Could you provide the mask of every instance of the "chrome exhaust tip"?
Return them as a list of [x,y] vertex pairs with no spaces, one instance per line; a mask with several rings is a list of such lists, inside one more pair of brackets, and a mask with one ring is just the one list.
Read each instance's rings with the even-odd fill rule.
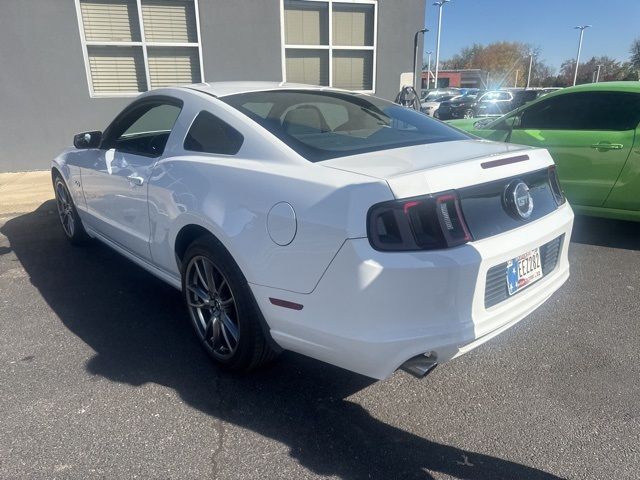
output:
[[437,366],[436,356],[430,352],[418,355],[408,360],[400,366],[400,369],[408,373],[417,378],[423,378]]

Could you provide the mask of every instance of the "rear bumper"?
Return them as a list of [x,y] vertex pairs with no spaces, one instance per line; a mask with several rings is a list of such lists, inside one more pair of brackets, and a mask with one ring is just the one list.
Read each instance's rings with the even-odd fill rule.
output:
[[[431,352],[441,364],[473,349],[515,324],[541,305],[567,280],[569,273],[567,254],[574,214],[567,203],[553,213],[527,225],[493,237],[448,250],[426,252],[392,253],[374,251],[366,238],[346,241],[311,294],[299,294],[256,285],[251,286],[275,340],[280,346],[380,380],[390,375],[407,360],[422,353]],[[486,274],[490,268],[565,234],[557,266],[540,280],[519,293],[490,308],[484,306]],[[303,310],[293,310],[272,305],[268,297],[279,298],[304,305]]]

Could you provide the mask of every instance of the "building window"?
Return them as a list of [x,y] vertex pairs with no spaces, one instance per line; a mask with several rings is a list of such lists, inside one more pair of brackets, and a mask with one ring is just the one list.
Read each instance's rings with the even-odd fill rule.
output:
[[202,82],[202,63],[198,19],[197,0],[76,0],[76,5],[90,92],[91,96],[119,96],[134,95],[152,88]]
[[283,77],[284,81],[335,87],[358,91],[373,92],[375,88],[376,41],[377,17],[377,2],[373,0],[352,0],[348,1],[322,0],[282,0],[282,37]]

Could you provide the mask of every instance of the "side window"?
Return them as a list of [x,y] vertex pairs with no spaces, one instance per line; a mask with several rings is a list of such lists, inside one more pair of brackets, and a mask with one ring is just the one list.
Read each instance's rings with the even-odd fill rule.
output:
[[632,130],[637,128],[640,122],[640,94],[627,92],[598,92],[591,94],[590,107],[587,117],[583,119],[583,128],[587,130],[600,130],[619,131]]
[[161,101],[143,101],[130,107],[121,114],[108,129],[103,142],[100,148],[107,149],[114,148],[119,151],[154,158],[160,156],[164,151],[168,138],[181,110],[181,102],[176,100],[171,102]]
[[577,99],[570,99],[570,95],[551,98],[533,105],[522,112],[519,129],[545,129],[549,130],[558,129],[575,129],[576,113],[584,111],[584,103]]
[[151,108],[134,121],[134,123],[127,128],[120,138],[130,137],[136,135],[141,135],[154,132],[170,132],[181,109],[173,105],[164,104],[155,106]]
[[640,95],[626,92],[581,92],[553,97],[535,104],[523,111],[519,128],[526,129],[584,130],[621,131],[635,129],[640,122]]
[[235,155],[240,149],[244,139],[243,135],[228,124],[217,117],[206,111],[201,111],[196,117],[191,126],[184,140],[184,150],[216,154]]

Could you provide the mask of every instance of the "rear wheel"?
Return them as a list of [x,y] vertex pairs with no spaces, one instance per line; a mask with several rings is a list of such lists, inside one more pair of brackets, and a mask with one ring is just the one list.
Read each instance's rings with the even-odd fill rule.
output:
[[214,237],[202,237],[194,242],[187,250],[184,257],[182,279],[183,294],[192,324],[200,341],[207,352],[217,363],[228,369],[249,371],[272,359],[276,354],[275,350],[270,346],[263,330],[261,314],[244,276],[224,247]]
[[87,234],[83,226],[70,193],[64,181],[57,173],[54,178],[54,188],[57,207],[62,227],[66,237],[73,244],[80,244],[84,243],[90,238]]

